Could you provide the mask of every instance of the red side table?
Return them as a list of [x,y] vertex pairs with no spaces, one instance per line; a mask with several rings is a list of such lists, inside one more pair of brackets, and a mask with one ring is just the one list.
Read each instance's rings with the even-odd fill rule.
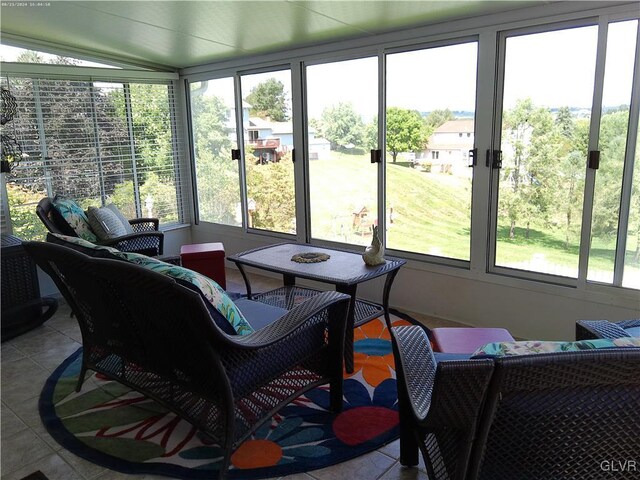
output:
[[214,280],[224,289],[226,289],[226,279],[224,259],[225,253],[223,244],[219,242],[207,243],[183,245],[180,251],[182,266],[189,269],[196,271]]

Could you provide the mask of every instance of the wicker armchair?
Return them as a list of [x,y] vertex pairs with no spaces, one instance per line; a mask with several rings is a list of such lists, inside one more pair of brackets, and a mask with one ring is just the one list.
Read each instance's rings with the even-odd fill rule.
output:
[[[134,232],[134,233],[99,242],[99,244],[112,247],[121,251],[138,253],[150,256],[158,256],[163,254],[163,248],[164,236],[163,232],[158,231],[159,227],[159,220],[156,218],[138,218],[128,220]],[[56,215],[51,198],[45,197],[38,204],[36,208],[36,214],[50,232],[73,236],[78,236],[71,226],[64,219],[61,215]]]
[[199,294],[166,276],[123,261],[90,257],[67,247],[42,242],[26,242],[24,247],[42,269],[50,275],[77,315],[83,337],[83,361],[78,386],[80,390],[87,369],[97,371],[154,399],[194,425],[224,449],[225,455],[220,477],[224,478],[233,450],[276,411],[304,392],[321,384],[330,383],[332,408],[338,412],[342,406],[342,361],[349,296],[334,292],[325,292],[310,299],[263,328],[245,336],[227,335],[215,324]]
[[410,466],[418,463],[418,448],[422,452],[430,479],[480,480],[601,479],[607,475],[606,468],[614,461],[635,461],[640,450],[640,349],[632,348],[556,353],[486,359],[435,362],[427,337],[420,326],[391,328],[399,385],[401,448],[401,464]]
[[640,336],[640,319],[632,319],[616,322],[612,322],[605,320],[580,320],[576,322],[576,340],[587,340],[601,338],[607,338],[612,339],[630,336]]

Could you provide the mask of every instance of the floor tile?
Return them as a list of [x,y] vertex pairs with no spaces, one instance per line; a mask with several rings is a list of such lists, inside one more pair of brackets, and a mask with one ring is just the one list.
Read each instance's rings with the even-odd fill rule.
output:
[[44,425],[40,421],[40,424],[35,426],[31,427],[32,431],[50,447],[50,448],[56,452],[58,452],[64,447],[60,444],[49,434]]
[[19,469],[28,464],[54,453],[52,449],[42,440],[33,433],[29,428],[7,438],[2,437],[1,462],[1,470],[3,474],[9,474]]
[[1,419],[0,436],[4,439],[12,436],[23,430],[27,429],[28,427],[13,411],[3,404],[0,413]]
[[392,442],[378,449],[378,451],[387,455],[391,457],[396,460],[400,458],[400,443],[399,439]]
[[32,473],[39,470],[47,476],[49,480],[84,480],[82,476],[76,472],[57,454],[53,454],[42,458],[34,462],[30,463],[15,471],[6,475],[2,475],[1,480],[19,480]]
[[342,480],[346,479],[353,480],[371,480],[376,479],[386,472],[395,461],[387,456],[376,451],[367,454],[356,458],[352,460],[321,469],[309,472],[312,477],[319,480]]
[[26,355],[20,351],[15,347],[7,342],[0,347],[0,352],[1,360],[4,365],[9,362],[16,360],[21,359],[26,357]]
[[428,477],[426,473],[416,467],[404,467],[398,462],[396,462],[391,469],[390,469],[383,475],[378,480],[428,480]]
[[39,398],[39,394],[28,399],[22,401],[18,404],[11,407],[14,414],[18,416],[18,418],[28,426],[31,427],[37,426],[42,424],[40,417],[38,408]]
[[67,337],[66,340],[59,345],[46,351],[31,355],[30,358],[35,362],[47,370],[52,371],[56,369],[62,362],[64,360],[81,347],[81,344]]
[[68,464],[72,466],[74,470],[81,474],[84,478],[92,478],[97,476],[107,470],[105,467],[90,462],[66,450],[60,450],[59,454]]

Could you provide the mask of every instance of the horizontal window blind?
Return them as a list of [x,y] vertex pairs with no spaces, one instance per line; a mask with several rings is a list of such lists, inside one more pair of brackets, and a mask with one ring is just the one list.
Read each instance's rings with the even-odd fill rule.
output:
[[16,98],[19,114],[2,128],[19,142],[23,152],[23,158],[7,178],[8,203],[14,233],[24,239],[41,238],[47,232],[35,215],[36,204],[44,196],[63,195],[74,199],[84,208],[115,203],[127,218],[158,217],[162,226],[187,222],[183,200],[186,191],[180,167],[184,162],[182,155],[185,150],[181,137],[182,128],[175,114],[176,99],[173,84],[167,81],[132,82],[51,79],[4,76],[0,81]]

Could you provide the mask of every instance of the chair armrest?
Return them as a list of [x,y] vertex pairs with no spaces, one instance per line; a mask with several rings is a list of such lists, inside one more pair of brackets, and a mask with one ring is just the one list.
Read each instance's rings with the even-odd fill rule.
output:
[[436,362],[426,332],[419,326],[391,327],[391,332],[394,342],[396,369],[399,381],[398,388],[403,388],[408,399],[414,418],[420,422],[425,419],[429,411],[436,373]]
[[431,427],[468,428],[476,423],[494,366],[493,360],[488,359],[443,361],[436,363],[426,332],[419,326],[392,327],[391,332],[397,349],[396,360],[396,370],[400,383],[399,388],[404,388],[409,401],[414,419],[419,424]]
[[129,222],[135,232],[152,231],[159,231],[159,218],[140,218],[130,219]]
[[346,309],[350,296],[333,291],[327,291],[319,294],[292,309],[273,323],[250,334],[242,336],[227,336],[237,348],[252,349],[258,349],[266,347],[280,341],[302,326],[311,318],[321,312],[333,306],[338,307],[340,303],[343,303],[339,319],[330,319],[331,322],[339,321],[344,325],[340,328],[344,332],[346,325]]
[[145,232],[133,233],[110,239],[101,241],[97,244],[112,247],[124,252],[136,252],[154,256],[163,254],[164,232],[147,231]]
[[[614,323],[607,320],[578,320],[576,323],[576,340],[604,339],[602,338],[610,339],[621,338],[629,336],[628,334],[620,324],[629,324],[625,326],[627,328],[640,325],[640,320],[620,322],[621,323]],[[638,325],[632,323],[637,321]]]

